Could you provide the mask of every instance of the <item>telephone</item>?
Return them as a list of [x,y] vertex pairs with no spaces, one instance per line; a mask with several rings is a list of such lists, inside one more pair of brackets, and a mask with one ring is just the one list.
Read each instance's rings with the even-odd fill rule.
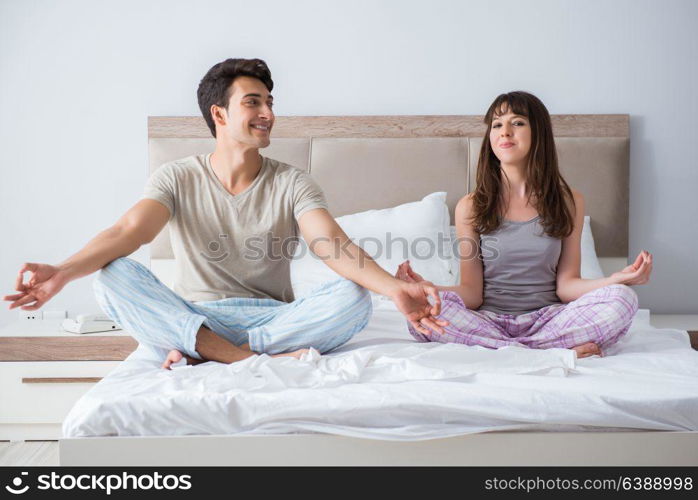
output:
[[120,330],[121,328],[107,316],[103,314],[80,314],[75,320],[71,319],[65,319],[62,323],[63,329],[69,332],[79,334],[80,334]]

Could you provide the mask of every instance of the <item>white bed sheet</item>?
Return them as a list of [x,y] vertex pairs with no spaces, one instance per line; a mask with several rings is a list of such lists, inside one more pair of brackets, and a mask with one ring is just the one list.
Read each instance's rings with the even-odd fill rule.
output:
[[374,316],[366,329],[331,355],[319,356],[315,351],[301,360],[260,355],[229,365],[212,362],[165,371],[159,368],[162,361],[142,346],[77,402],[63,423],[63,437],[312,433],[317,432],[378,439],[418,440],[497,430],[698,430],[698,352],[691,349],[686,331],[653,328],[649,323],[649,310],[638,311],[628,336],[607,350],[606,356],[577,359],[572,351],[563,349],[535,350],[511,347],[497,350],[452,344],[417,343],[408,335],[403,318],[390,301],[374,300]]

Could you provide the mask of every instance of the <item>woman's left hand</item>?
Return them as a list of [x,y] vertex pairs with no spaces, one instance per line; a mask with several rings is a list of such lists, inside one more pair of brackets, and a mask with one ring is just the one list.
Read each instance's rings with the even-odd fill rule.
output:
[[612,274],[611,277],[616,279],[619,284],[630,285],[640,285],[648,282],[652,269],[652,254],[644,250],[639,255],[633,263],[622,270]]

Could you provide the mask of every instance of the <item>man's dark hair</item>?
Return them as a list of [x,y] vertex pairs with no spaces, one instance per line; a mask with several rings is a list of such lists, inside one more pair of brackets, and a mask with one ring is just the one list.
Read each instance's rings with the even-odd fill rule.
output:
[[216,137],[215,124],[210,111],[210,107],[214,104],[227,109],[231,90],[231,84],[236,77],[247,76],[259,79],[271,93],[273,85],[270,71],[266,63],[260,59],[252,59],[230,58],[215,65],[209,70],[200,82],[197,93],[199,106],[204,118],[214,137]]

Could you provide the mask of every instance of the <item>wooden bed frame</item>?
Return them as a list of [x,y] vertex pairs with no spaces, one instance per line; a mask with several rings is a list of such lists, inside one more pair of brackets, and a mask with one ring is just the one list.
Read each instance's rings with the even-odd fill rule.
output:
[[[577,432],[506,431],[471,434],[444,439],[404,442],[362,439],[316,434],[248,436],[106,437],[60,439],[60,464],[65,466],[136,465],[330,465],[551,465],[698,465],[698,432],[676,432],[617,430]],[[478,148],[485,131],[481,116],[348,116],[340,117],[278,117],[274,128],[271,152],[264,154],[309,170],[327,194],[332,213],[337,216],[369,208],[382,208],[417,199],[437,189],[448,191],[451,211],[459,198],[472,188]],[[607,266],[618,267],[628,259],[628,209],[629,125],[628,115],[556,115],[552,116],[563,175],[585,195],[600,258]],[[419,140],[448,139],[459,141],[453,150],[462,156],[448,157],[452,164],[443,166],[463,177],[463,188],[454,192],[452,172],[422,193],[412,185],[396,191],[373,186],[364,199],[356,199],[351,183],[366,183],[366,171],[358,173],[353,170],[367,163],[367,157],[356,161],[356,167],[343,154],[343,165],[334,165],[341,160],[331,153],[359,145],[358,152],[368,148],[374,160],[376,152],[387,151],[384,162],[363,167],[395,169],[391,174],[424,175],[425,165],[404,165],[389,161],[406,145],[420,149]],[[213,141],[201,117],[150,117],[149,122],[150,172],[166,161],[212,149]],[[168,236],[165,230],[150,247],[153,259],[172,259]],[[273,149],[280,138],[283,147]]]

